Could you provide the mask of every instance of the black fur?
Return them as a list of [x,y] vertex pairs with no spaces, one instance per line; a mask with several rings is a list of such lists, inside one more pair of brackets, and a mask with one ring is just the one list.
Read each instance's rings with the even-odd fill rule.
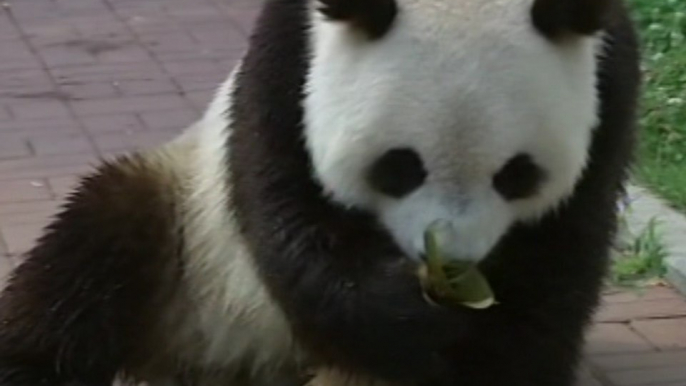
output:
[[397,15],[398,11],[396,0],[318,0],[321,4],[320,11],[331,20],[347,22],[364,33],[370,38],[377,39],[386,34],[391,27]]
[[75,385],[101,386],[110,385],[115,374],[130,364],[139,364],[153,353],[156,336],[151,335],[161,307],[166,303],[180,272],[175,262],[181,238],[176,234],[172,225],[175,202],[171,191],[142,160],[131,158],[104,165],[93,175],[86,178],[22,264],[14,273],[0,300],[0,386]]
[[376,190],[391,197],[398,198],[405,196],[420,187],[426,179],[428,174],[418,153],[412,149],[404,148],[390,150],[376,160],[370,168],[367,177],[369,184]]
[[557,38],[567,33],[589,35],[599,31],[612,22],[614,17],[621,17],[621,12],[617,9],[622,7],[621,0],[536,0],[531,13],[534,26],[545,35],[551,38]]
[[608,248],[615,228],[615,205],[631,156],[634,137],[635,105],[639,82],[637,47],[633,27],[622,8],[616,23],[609,25],[609,49],[603,60],[600,76],[602,124],[596,129],[590,154],[591,161],[570,202],[535,226],[516,225],[487,259],[482,268],[491,279],[502,304],[484,311],[430,307],[422,298],[413,269],[387,235],[368,214],[347,211],[325,200],[310,173],[312,167],[303,144],[301,100],[307,63],[305,0],[270,0],[260,18],[236,85],[234,117],[236,130],[230,140],[233,193],[232,197],[241,226],[264,278],[289,317],[299,338],[324,362],[355,372],[366,372],[402,384],[480,386],[571,386],[584,328],[596,306],[607,261]]
[[541,186],[544,182],[546,176],[544,171],[536,164],[529,154],[520,154],[510,159],[503,167],[493,178],[493,188],[507,200],[515,200],[527,198],[536,194]]

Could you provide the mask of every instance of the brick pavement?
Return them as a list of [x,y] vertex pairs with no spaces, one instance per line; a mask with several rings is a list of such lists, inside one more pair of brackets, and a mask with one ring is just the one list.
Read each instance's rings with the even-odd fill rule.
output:
[[[0,277],[4,277],[34,240],[80,173],[88,169],[97,157],[157,144],[175,135],[186,125],[198,117],[218,83],[225,77],[245,46],[245,39],[257,11],[256,0],[11,0],[1,2],[0,21]],[[605,304],[589,337],[587,359],[580,386],[686,386],[686,301],[670,288],[656,288],[641,297],[628,293],[608,293]]]

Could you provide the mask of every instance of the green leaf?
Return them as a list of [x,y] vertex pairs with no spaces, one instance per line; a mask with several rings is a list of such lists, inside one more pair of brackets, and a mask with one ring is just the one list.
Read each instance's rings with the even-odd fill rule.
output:
[[479,270],[477,264],[469,260],[461,260],[453,256],[446,256],[441,247],[441,237],[447,234],[446,230],[447,222],[435,222],[425,230],[425,241],[427,257],[425,284],[429,293],[439,300],[476,309],[484,309],[492,306],[497,303],[491,287],[486,278]]

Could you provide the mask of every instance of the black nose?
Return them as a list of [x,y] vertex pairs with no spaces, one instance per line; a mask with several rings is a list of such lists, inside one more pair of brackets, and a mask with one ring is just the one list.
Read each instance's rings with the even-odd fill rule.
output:
[[420,156],[416,151],[408,148],[391,149],[373,163],[368,172],[367,179],[372,188],[384,194],[394,198],[400,198],[410,193],[420,187],[425,181],[427,174]]

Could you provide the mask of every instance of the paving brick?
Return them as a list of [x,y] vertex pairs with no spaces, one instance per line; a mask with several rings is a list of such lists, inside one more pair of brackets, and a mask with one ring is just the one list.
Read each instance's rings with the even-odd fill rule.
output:
[[670,319],[636,320],[631,323],[632,328],[642,335],[655,346],[662,350],[686,349],[686,318],[668,318]]
[[212,91],[216,90],[219,83],[224,80],[224,76],[208,74],[194,74],[190,75],[180,76],[176,78],[177,83],[179,84],[184,93],[187,93],[199,91]]
[[225,69],[221,68],[217,63],[210,59],[200,60],[196,59],[194,60],[173,60],[165,61],[163,64],[164,69],[172,75],[175,76],[193,74],[209,74],[214,77],[227,75]]
[[260,8],[257,5],[265,2],[265,0],[227,0],[229,1],[223,0],[211,0],[211,2],[215,4],[218,8],[231,9],[250,9],[255,10]]
[[103,55],[108,53],[121,51],[129,47],[135,47],[135,42],[131,36],[127,34],[119,34],[115,33],[109,34],[100,33],[87,33],[77,38],[61,42],[52,46],[57,47],[63,47],[72,51],[76,51],[80,53],[84,53],[93,58],[97,58],[99,62],[103,62]]
[[[109,34],[113,33],[117,34],[127,32],[125,23],[120,20],[117,15],[112,13],[107,10],[107,12],[72,13],[70,20],[73,26],[84,36],[96,36],[100,34]],[[70,0],[62,0],[66,2]]]
[[220,13],[216,7],[208,3],[202,4],[193,4],[184,5],[168,9],[169,14],[177,21],[181,23],[195,24],[200,22],[203,23],[209,23],[226,21],[226,16]]
[[686,367],[686,350],[680,350],[676,351],[657,352],[639,353],[624,353],[617,355],[604,355],[591,357],[590,361],[596,366],[603,370],[608,371],[637,370],[637,369],[682,366]]
[[93,164],[97,159],[93,155],[81,154],[76,155],[69,155],[47,156],[35,157],[7,160],[0,163],[0,182],[9,180],[24,179],[42,178],[72,175],[86,171],[91,170]]
[[606,376],[617,386],[645,386],[652,385],[657,386],[669,384],[680,385],[686,385],[686,366],[680,366],[664,367],[647,369],[622,371],[618,372],[611,372]]
[[4,287],[4,283],[6,282],[15,266],[14,263],[9,256],[0,254],[0,286]]
[[244,36],[248,36],[252,30],[256,19],[258,15],[258,11],[253,8],[240,9],[232,8],[228,12],[232,22]]
[[33,20],[37,20],[44,23],[47,20],[52,19],[61,14],[59,9],[53,2],[39,1],[15,1],[11,3],[12,16],[22,21]]
[[19,225],[43,223],[43,224],[47,224],[50,220],[59,210],[60,201],[56,200],[52,200],[48,201],[17,202],[10,206],[4,205],[11,208],[11,212],[5,213],[4,212],[0,213],[0,227],[13,227]]
[[180,131],[200,118],[200,115],[194,110],[189,108],[187,109],[173,110],[169,111],[149,112],[140,114],[141,118],[146,126],[147,127],[153,130],[164,129],[175,129]]
[[18,40],[21,36],[18,30],[16,29],[5,15],[6,14],[0,14],[0,43],[6,40]]
[[[9,109],[8,105],[22,105],[30,101],[66,101],[70,99],[69,95],[60,91],[51,84],[46,85],[26,83],[15,89],[7,88],[0,94],[0,101]],[[23,117],[18,117],[23,119],[30,118],[28,114]],[[55,118],[54,113],[48,117],[51,118]]]
[[576,383],[575,386],[604,386],[598,380],[592,377],[582,377],[584,378],[579,378]]
[[189,100],[189,103],[193,105],[197,111],[203,111],[203,113],[211,101],[217,88],[216,86],[214,90],[204,90],[186,93],[185,97]]
[[643,300],[625,303],[604,304],[595,319],[602,322],[626,322],[637,319],[652,318],[657,318],[673,316],[686,316],[686,301],[677,298],[667,299]]
[[101,63],[96,65],[90,66],[55,67],[50,69],[50,73],[54,76],[56,82],[62,85],[77,85],[90,83],[107,82],[111,83],[129,80],[144,80],[164,78],[167,76],[161,73],[158,65],[151,61],[150,62],[128,63]]
[[159,14],[152,17],[133,16],[126,18],[127,25],[139,35],[147,36],[159,34],[176,34],[183,33],[184,29],[180,25],[171,22],[169,17],[163,14]]
[[0,134],[0,161],[8,159],[20,158],[25,157],[31,156],[31,151],[27,144],[24,140],[14,137],[9,137],[5,135]]
[[[240,50],[244,49],[247,45],[242,35],[239,35],[236,30],[236,27],[232,25],[225,20],[219,20],[221,21],[204,23],[189,27],[188,30],[195,40],[199,41],[203,46],[213,48],[229,48]],[[230,44],[227,44],[227,39],[231,39]]]
[[185,51],[185,50],[197,48],[197,44],[191,36],[184,32],[176,32],[174,33],[147,33],[142,35],[142,43],[148,47],[153,52],[157,54],[167,52],[172,52]]
[[[41,64],[38,59],[32,57],[25,59],[9,59],[0,61],[0,72],[9,71],[26,70],[28,69],[36,71],[41,69]],[[0,52],[2,52],[2,48],[0,44]]]
[[70,99],[75,100],[105,98],[110,98],[119,96],[119,93],[116,87],[110,82],[101,82],[95,83],[64,85],[59,86],[61,90],[70,96]]
[[79,101],[72,102],[73,107],[78,114],[85,116],[99,115],[117,113],[130,113],[152,111],[159,111],[181,109],[188,107],[187,103],[183,98],[178,95],[172,94],[162,94],[158,95],[139,96],[124,98],[117,98]]
[[8,257],[11,263],[13,264],[14,268],[18,267],[25,259],[26,256],[24,255],[8,255]]
[[62,45],[66,43],[81,38],[78,32],[74,27],[68,23],[39,23],[23,29],[31,44],[35,49],[39,50],[46,47],[53,47]]
[[0,226],[0,231],[2,234],[10,254],[19,254],[27,252],[35,243],[36,240],[40,235],[46,224],[43,222],[39,222],[35,223],[29,223],[10,226]]
[[11,221],[14,219],[13,215],[28,215],[38,213],[42,213],[53,212],[58,205],[58,201],[51,199],[52,200],[14,202],[12,205],[0,205],[0,224],[7,224],[20,223],[23,221]]
[[73,192],[77,186],[80,180],[80,176],[73,176],[55,177],[48,180],[49,185],[53,194],[60,198],[64,198]]
[[69,18],[70,24],[81,33],[82,36],[92,37],[93,36],[114,34],[118,35],[126,32],[125,24],[120,21],[117,16],[109,11],[105,12],[72,12]]
[[147,51],[140,47],[129,45],[118,49],[104,52],[97,55],[96,56],[101,63],[139,63],[152,60]]
[[[41,128],[37,128],[23,132],[16,131],[14,132],[4,132],[0,133],[0,141],[6,141],[19,140],[27,142],[30,148],[34,148],[31,143],[35,140],[38,141],[47,138],[59,139],[61,137],[67,137],[77,135],[82,135],[81,131],[78,127],[72,128],[60,128],[45,127]],[[32,154],[37,154],[34,150]]]
[[29,180],[3,181],[0,185],[0,205],[24,201],[45,200],[51,199],[51,193],[45,180],[39,179],[33,179]]
[[169,93],[179,93],[179,88],[169,79],[144,79],[140,80],[124,80],[115,82],[116,86],[124,96],[149,95]]
[[128,132],[139,131],[144,129],[142,122],[136,114],[112,114],[110,115],[100,115],[81,118],[84,126],[89,133],[93,134],[97,134],[117,132]]
[[[7,60],[18,61],[29,61],[35,58],[30,48],[26,46],[24,42],[20,37],[17,37],[13,39],[4,39],[0,40],[0,47],[2,54],[3,61]],[[3,18],[0,21],[3,21],[3,23],[10,23]]]
[[30,138],[37,135],[43,135],[47,133],[75,133],[80,132],[78,123],[70,117],[47,119],[26,119],[10,121],[0,121],[0,135],[6,138],[11,136],[17,138]]
[[178,130],[157,130],[155,131],[146,131],[125,133],[121,132],[115,132],[97,135],[94,135],[93,138],[99,150],[103,153],[111,153],[126,152],[134,150],[139,150],[159,145],[177,136]]
[[126,24],[116,19],[104,18],[80,18],[82,19],[73,20],[74,26],[79,32],[80,36],[86,36],[95,39],[101,40],[114,39],[118,41],[128,42],[133,46],[139,45],[137,44],[135,35],[127,28]]
[[196,60],[200,58],[208,60],[221,60],[229,51],[226,49],[218,50],[199,45],[173,51],[157,52],[153,55],[161,62],[170,62],[182,60]]
[[0,258],[9,256],[9,252],[8,251],[1,233],[0,234]]
[[655,300],[676,299],[681,299],[682,297],[675,289],[668,287],[651,287],[641,292],[629,291],[613,291],[607,294],[603,298],[603,302],[607,304],[629,303],[631,302]]
[[64,102],[60,101],[51,101],[31,99],[27,99],[21,103],[15,102],[8,104],[8,105],[14,116],[18,119],[29,119],[52,118],[66,118],[70,116],[70,114]]
[[603,386],[592,374],[586,366],[582,366],[579,371],[577,375],[577,381],[574,386]]
[[42,69],[24,68],[18,69],[4,69],[0,74],[0,89],[2,96],[11,98],[15,97],[20,98],[29,97],[33,94],[44,92],[54,91],[53,85],[48,75]]
[[95,150],[88,138],[84,135],[79,133],[72,133],[68,134],[48,134],[35,138],[30,141],[30,144],[34,151],[38,155],[58,155],[81,154],[94,154]]
[[86,11],[93,12],[95,11],[104,13],[108,11],[105,1],[101,0],[53,0],[58,6],[62,10],[68,12],[81,12]]
[[46,64],[51,67],[82,65],[92,64],[96,63],[96,58],[87,52],[77,49],[66,47],[61,47],[46,47],[39,50],[38,53]]
[[594,326],[588,334],[588,340],[586,350],[590,355],[635,352],[644,352],[653,351],[654,349],[649,342],[632,330],[625,324],[613,323],[602,323]]
[[0,121],[5,121],[12,120],[12,115],[10,114],[8,109],[3,106],[0,106]]

